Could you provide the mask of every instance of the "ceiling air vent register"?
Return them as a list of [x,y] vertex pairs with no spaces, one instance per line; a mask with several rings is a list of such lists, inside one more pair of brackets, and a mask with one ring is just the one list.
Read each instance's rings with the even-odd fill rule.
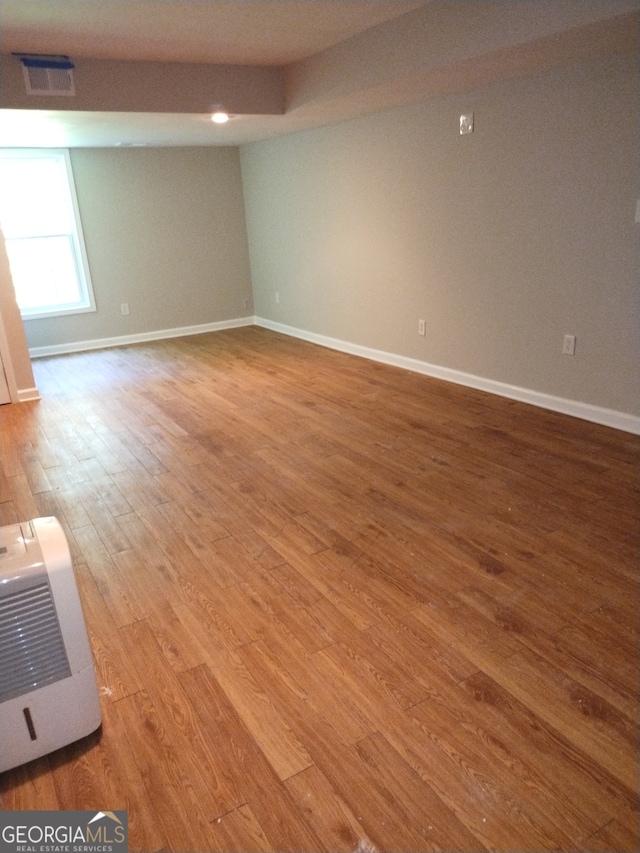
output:
[[19,55],[22,65],[27,95],[64,96],[75,96],[75,89],[73,75],[74,63],[66,56]]

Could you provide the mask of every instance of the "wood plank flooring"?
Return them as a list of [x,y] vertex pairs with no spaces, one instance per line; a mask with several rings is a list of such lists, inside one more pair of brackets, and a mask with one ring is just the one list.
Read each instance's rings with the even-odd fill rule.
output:
[[38,360],[34,364],[41,402],[0,407],[3,446],[0,473],[0,521],[3,525],[44,515],[57,515],[68,535],[98,672],[104,721],[100,733],[1,776],[4,809],[128,809],[131,851],[589,851],[638,850],[638,502],[640,438],[353,357],[253,327],[170,341]]

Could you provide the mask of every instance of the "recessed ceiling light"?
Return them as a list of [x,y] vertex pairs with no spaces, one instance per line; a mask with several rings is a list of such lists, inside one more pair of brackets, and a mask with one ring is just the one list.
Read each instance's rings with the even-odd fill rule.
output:
[[217,110],[211,115],[211,120],[215,123],[219,124],[223,124],[229,121],[230,117],[228,113],[222,110]]

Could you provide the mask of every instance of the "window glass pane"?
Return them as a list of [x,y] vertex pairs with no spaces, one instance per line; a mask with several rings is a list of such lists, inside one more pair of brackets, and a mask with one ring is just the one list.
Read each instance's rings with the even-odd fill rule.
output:
[[32,318],[96,310],[94,302],[79,218],[68,151],[60,149],[0,149],[0,223],[5,238],[18,305],[25,317]]
[[67,235],[60,237],[51,237],[11,240],[6,241],[17,302],[24,312],[53,304],[60,306],[77,304],[81,297],[76,268],[72,243]]
[[14,158],[0,162],[0,184],[2,188],[0,199],[0,221],[6,238],[36,235],[49,235],[67,233],[72,229],[72,214],[68,198],[69,194],[63,162],[56,159],[27,158],[23,159]]

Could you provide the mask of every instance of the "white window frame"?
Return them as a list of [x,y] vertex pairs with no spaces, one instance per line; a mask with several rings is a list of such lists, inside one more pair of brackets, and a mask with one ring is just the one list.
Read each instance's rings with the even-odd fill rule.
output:
[[[90,273],[76,192],[69,149],[0,149],[0,156],[3,160],[14,159],[49,159],[54,158],[63,163],[65,168],[75,228],[68,235],[71,240],[81,298],[78,302],[63,307],[53,304],[49,307],[41,306],[19,310],[24,320],[55,317],[97,311]],[[5,236],[5,241],[9,243],[9,238]],[[35,233],[32,238],[38,238]]]

